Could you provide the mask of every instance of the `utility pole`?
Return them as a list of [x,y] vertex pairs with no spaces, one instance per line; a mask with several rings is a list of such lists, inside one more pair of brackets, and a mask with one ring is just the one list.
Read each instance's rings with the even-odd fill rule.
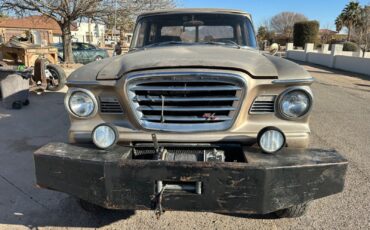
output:
[[117,0],[115,0],[115,12],[114,23],[114,27],[112,31],[112,37],[114,36],[116,42],[117,40],[116,36],[115,32],[116,34],[117,22]]

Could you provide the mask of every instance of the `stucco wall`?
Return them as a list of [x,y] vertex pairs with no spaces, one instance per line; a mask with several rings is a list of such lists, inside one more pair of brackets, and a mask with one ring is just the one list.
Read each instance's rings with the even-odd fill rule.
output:
[[368,75],[370,75],[370,58],[353,57],[338,55],[340,56],[335,56],[334,68],[352,72]]
[[307,61],[314,64],[323,65],[329,67],[331,67],[333,60],[333,56],[330,55],[332,54],[315,53],[308,53],[307,56]]
[[287,46],[287,58],[292,60],[303,61],[324,66],[362,74],[369,75],[370,77],[370,52],[365,53],[365,57],[359,52],[351,52],[343,51],[343,45],[339,44],[333,45],[331,51],[328,50],[329,46],[326,44],[323,45],[323,49],[319,53],[318,50],[314,50],[314,45],[309,43],[305,45],[305,50],[294,50],[293,44],[290,42]]
[[305,51],[301,50],[303,51],[293,50],[295,51],[287,51],[287,57],[290,59],[301,61],[306,61],[306,55]]

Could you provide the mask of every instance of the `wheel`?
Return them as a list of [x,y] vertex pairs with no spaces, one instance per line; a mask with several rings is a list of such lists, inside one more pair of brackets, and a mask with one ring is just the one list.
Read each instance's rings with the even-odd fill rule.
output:
[[12,109],[19,110],[22,108],[22,102],[20,101],[15,101],[14,103],[13,101],[12,108]]
[[282,218],[295,218],[303,216],[306,212],[308,207],[308,204],[306,203],[304,204],[297,205],[286,209],[280,210],[276,212],[275,213],[277,217]]
[[46,66],[46,75],[48,79],[47,80],[48,84],[47,89],[51,91],[58,91],[64,87],[65,85],[66,79],[66,75],[64,71],[60,66],[54,64],[50,64]]
[[103,57],[101,56],[97,56],[95,59],[95,61],[99,61],[103,59]]
[[27,106],[31,103],[30,102],[27,98],[24,102],[23,100],[23,106]]
[[107,210],[105,209],[104,208],[89,202],[85,201],[81,199],[79,199],[79,204],[83,210],[85,210],[87,212],[96,214],[101,213]]

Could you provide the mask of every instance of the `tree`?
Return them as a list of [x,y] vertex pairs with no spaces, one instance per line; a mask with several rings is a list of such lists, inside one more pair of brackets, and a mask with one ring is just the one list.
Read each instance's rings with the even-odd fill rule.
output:
[[359,3],[354,1],[350,1],[345,7],[339,16],[337,17],[335,22],[337,31],[341,31],[345,26],[348,30],[347,42],[351,40],[352,32],[353,28],[356,27],[360,20],[361,11],[361,7]]
[[363,52],[363,57],[365,56],[365,52],[367,52],[370,47],[370,5],[361,8],[361,12],[359,18],[359,20],[355,28],[355,39],[358,45],[361,49]]
[[258,29],[257,37],[259,44],[262,49],[265,49],[265,46],[267,46],[272,43],[273,43],[275,35],[273,31],[271,31],[265,26],[260,26]]
[[74,63],[72,52],[72,44],[71,27],[73,22],[78,19],[83,17],[90,18],[98,17],[102,15],[106,15],[111,9],[111,1],[105,0],[52,0],[54,1],[46,0],[0,0],[2,8],[8,11],[24,14],[41,14],[55,20],[60,26],[62,33],[64,60],[67,63]]
[[267,40],[267,36],[268,32],[266,27],[262,26],[261,25],[258,29],[257,37],[259,41],[262,41]]
[[296,22],[307,21],[308,19],[302,14],[291,12],[283,12],[278,14],[271,18],[271,22],[270,23],[273,30],[277,33],[284,35],[290,40],[292,39],[293,31],[293,27]]
[[108,28],[113,30],[118,28],[124,31],[132,31],[134,26],[134,22],[137,16],[144,11],[149,11],[153,10],[162,9],[172,8],[176,7],[177,3],[175,0],[117,0],[117,2],[113,4],[116,9],[114,13],[108,15],[104,18],[104,22]]
[[304,22],[298,22],[294,24],[294,45],[297,46],[302,47],[307,43],[314,43],[316,42],[318,38],[319,28],[319,22],[317,21],[306,21]]

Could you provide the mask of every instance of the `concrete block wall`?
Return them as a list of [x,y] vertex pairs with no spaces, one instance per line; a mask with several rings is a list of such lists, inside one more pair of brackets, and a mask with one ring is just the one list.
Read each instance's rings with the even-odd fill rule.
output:
[[368,75],[370,76],[370,52],[365,53],[365,59],[361,52],[347,52],[343,51],[343,45],[339,44],[333,45],[331,51],[328,51],[330,45],[324,44],[320,50],[314,50],[314,44],[309,43],[305,45],[305,50],[294,50],[294,47],[292,43],[287,44],[287,58],[289,59],[311,63],[342,70]]

